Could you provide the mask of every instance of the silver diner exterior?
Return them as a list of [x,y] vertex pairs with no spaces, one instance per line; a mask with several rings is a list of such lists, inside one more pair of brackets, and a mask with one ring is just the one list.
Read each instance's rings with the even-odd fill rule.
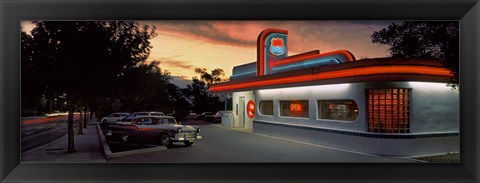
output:
[[460,148],[459,129],[460,120],[459,91],[446,86],[450,75],[449,71],[438,62],[434,60],[391,58],[383,58],[356,60],[350,52],[343,50],[321,53],[317,50],[288,57],[287,40],[288,32],[284,30],[268,29],[260,33],[257,44],[257,61],[234,67],[233,74],[228,82],[215,84],[210,87],[210,91],[221,94],[231,94],[233,101],[231,123],[225,124],[230,126],[249,129],[256,133],[328,146],[334,148],[371,154],[395,156],[409,156],[453,152],[458,152]]

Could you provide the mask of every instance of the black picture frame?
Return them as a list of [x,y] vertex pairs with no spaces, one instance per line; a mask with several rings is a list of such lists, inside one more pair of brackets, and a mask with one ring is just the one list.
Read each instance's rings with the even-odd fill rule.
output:
[[[322,1],[302,0],[262,0],[258,1],[250,0],[182,0],[178,1],[130,0],[84,0],[40,0],[36,1],[24,0],[1,0],[0,5],[1,44],[0,81],[0,181],[5,182],[150,182],[283,182],[479,182],[479,97],[479,42],[480,4],[478,0],[394,0],[390,1],[374,0],[340,0],[336,1],[326,0]],[[460,71],[460,85],[461,123],[460,127],[461,145],[461,164],[437,163],[423,163],[419,164],[403,163],[255,163],[188,164],[182,163],[163,164],[145,163],[20,163],[20,20],[108,20],[456,20],[460,21],[461,58]]]

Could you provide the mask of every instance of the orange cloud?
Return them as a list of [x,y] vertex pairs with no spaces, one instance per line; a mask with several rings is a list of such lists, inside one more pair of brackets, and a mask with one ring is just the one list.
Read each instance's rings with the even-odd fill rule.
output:
[[188,69],[192,70],[196,67],[192,65],[187,63],[187,62],[179,60],[175,60],[171,58],[161,58],[157,61],[161,64],[160,67],[162,67],[162,65],[167,65],[169,67],[179,68],[182,69]]
[[245,47],[255,49],[258,35],[263,30],[269,28],[275,28],[289,30],[289,37],[288,44],[290,53],[299,53],[308,51],[318,49],[322,52],[326,52],[341,49],[349,50],[355,55],[359,55],[367,57],[380,57],[388,55],[388,51],[386,46],[371,43],[371,34],[385,27],[393,21],[185,21],[162,21],[142,22],[156,25],[158,33],[165,34],[172,36],[178,36],[207,43],[238,47]]

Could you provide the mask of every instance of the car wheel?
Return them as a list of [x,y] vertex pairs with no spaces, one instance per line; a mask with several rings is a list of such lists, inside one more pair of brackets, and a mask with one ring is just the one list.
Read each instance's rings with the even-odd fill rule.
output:
[[105,119],[101,122],[106,123],[107,123],[107,120]]
[[172,141],[171,141],[169,136],[167,134],[163,134],[160,139],[161,145],[163,146],[170,147],[172,143]]
[[186,141],[183,143],[187,146],[190,146],[194,143],[192,142]]

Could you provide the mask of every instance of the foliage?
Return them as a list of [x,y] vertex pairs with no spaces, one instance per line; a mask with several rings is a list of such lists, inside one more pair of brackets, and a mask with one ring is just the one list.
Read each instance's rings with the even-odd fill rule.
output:
[[154,28],[146,26],[140,27],[138,23],[126,21],[83,21],[79,22],[73,21],[38,21],[30,36],[22,35],[22,56],[22,76],[22,87],[28,88],[31,83],[40,83],[33,87],[35,92],[31,95],[27,93],[22,93],[22,98],[37,97],[40,93],[50,99],[55,98],[59,95],[65,94],[69,115],[68,126],[68,152],[75,152],[73,137],[73,112],[83,106],[91,104],[93,100],[102,98],[115,97],[118,90],[120,76],[144,62],[150,52],[151,47],[149,40],[155,36]]
[[206,68],[195,68],[195,73],[200,74],[200,78],[194,78],[206,84],[206,85],[208,89],[210,85],[214,83],[222,82],[226,81],[225,74],[223,70],[224,69],[217,68],[211,71],[209,74]]
[[430,21],[426,22],[420,21],[406,21],[399,23],[392,23],[386,28],[379,31],[375,31],[372,36],[372,42],[377,43],[391,45],[390,52],[393,57],[413,57],[435,59],[441,61],[443,65],[451,71],[452,76],[449,85],[453,88],[459,88],[459,23],[456,21]]
[[223,99],[217,95],[213,94],[208,91],[209,86],[214,83],[226,81],[225,74],[223,70],[219,68],[213,70],[209,73],[206,68],[195,68],[195,73],[199,74],[200,78],[196,77],[196,76],[192,78],[192,84],[187,86],[187,89],[185,89],[184,93],[189,96],[189,99],[193,105],[192,111],[199,113],[208,111],[215,112],[224,108]]

